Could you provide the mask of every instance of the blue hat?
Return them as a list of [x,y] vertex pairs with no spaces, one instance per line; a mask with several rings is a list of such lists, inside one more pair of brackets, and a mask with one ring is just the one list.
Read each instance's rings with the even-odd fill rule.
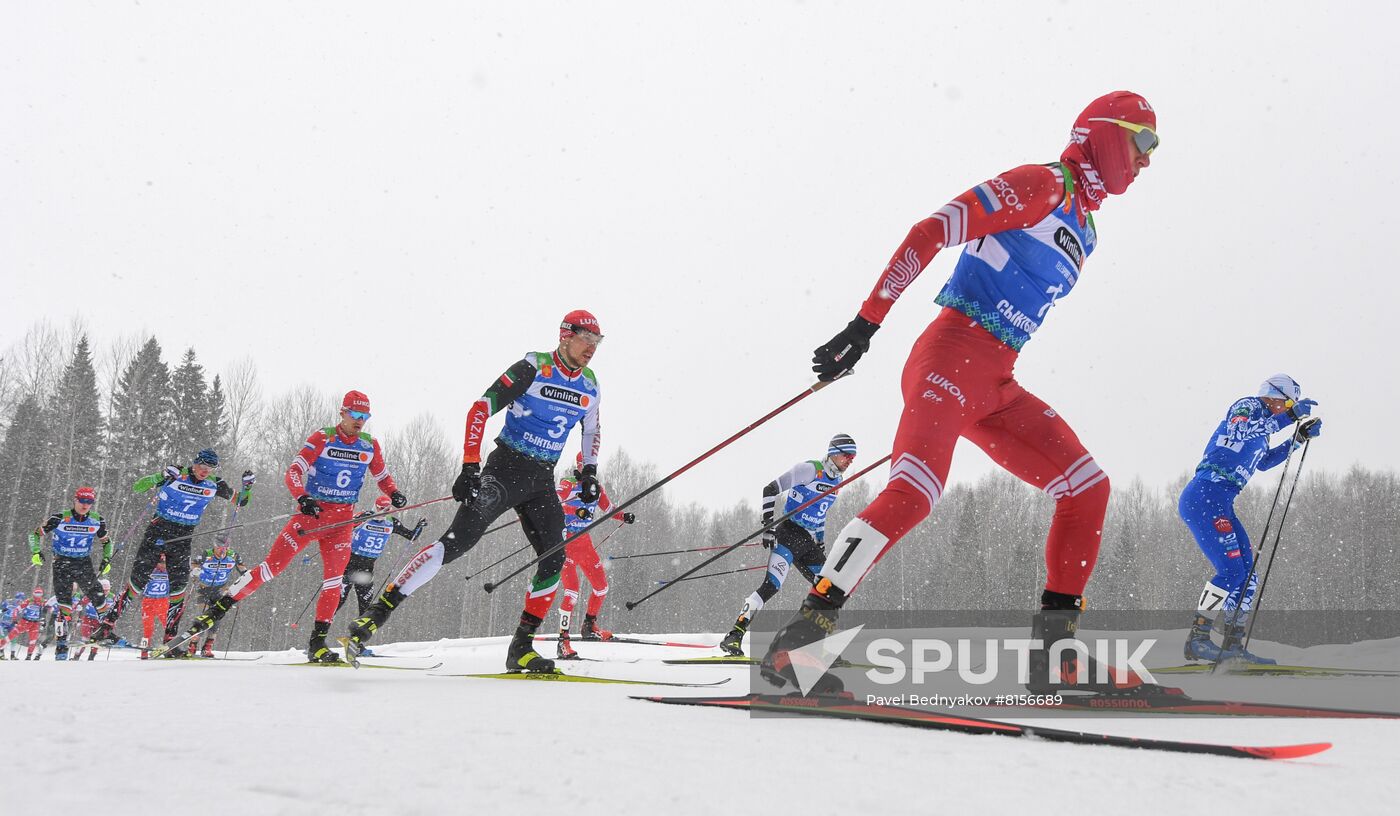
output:
[[850,436],[846,434],[837,434],[830,440],[827,456],[842,455],[856,456],[857,452],[857,448],[855,440]]
[[193,461],[194,464],[202,464],[211,467],[218,467],[219,463],[219,456],[214,450],[207,448],[198,452]]

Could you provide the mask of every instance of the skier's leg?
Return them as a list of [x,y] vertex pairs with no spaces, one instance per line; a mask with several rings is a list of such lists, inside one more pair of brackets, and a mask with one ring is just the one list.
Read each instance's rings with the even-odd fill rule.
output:
[[1096,563],[1110,490],[1109,480],[1060,414],[1012,381],[1003,386],[1004,406],[968,428],[963,435],[984,450],[992,459],[1014,475],[1052,497],[1057,503],[1046,543],[1047,591],[1081,597]]
[[170,581],[169,608],[165,632],[167,641],[178,633],[179,624],[183,614],[190,575],[190,539],[167,545],[166,563]]
[[[312,539],[301,535],[300,531],[312,527],[315,520],[302,516],[296,516],[287,522],[277,536],[266,558],[243,575],[229,587],[226,594],[234,602],[242,601],[254,593],[264,584],[282,572]],[[214,608],[219,608],[217,602]]]
[[156,516],[147,526],[130,568],[124,590],[120,592],[112,608],[106,617],[107,626],[103,634],[107,636],[120,618],[128,604],[138,601],[143,598],[144,590],[149,578],[163,551],[157,542],[176,534],[167,532],[170,523]]
[[561,587],[564,592],[560,602],[559,617],[559,628],[562,636],[571,629],[571,616],[578,600],[580,587],[579,570],[580,566],[576,557],[581,555],[581,542],[590,538],[587,534],[566,545],[566,558],[561,574]]
[[533,495],[516,506],[521,516],[522,528],[534,551],[542,557],[525,592],[524,608],[515,634],[508,649],[506,664],[509,671],[549,672],[554,670],[553,661],[541,657],[533,648],[533,636],[547,614],[560,583],[560,572],[565,560],[564,548],[558,546],[564,539],[564,525],[561,505],[552,485],[552,474],[543,474],[544,478],[538,479]]
[[[349,630],[353,645],[365,644],[399,605],[436,575],[444,566],[465,554],[477,544],[488,526],[523,497],[531,495],[541,474],[547,479],[552,494],[552,471],[535,463],[525,463],[520,455],[498,446],[489,456],[483,475],[481,491],[474,500],[460,504],[451,524],[441,537],[424,547],[410,559],[364,614],[351,623]],[[559,521],[562,526],[562,508]]]
[[761,585],[746,598],[732,627],[719,644],[719,648],[733,656],[743,656],[742,641],[753,620],[771,598],[777,594],[787,575],[792,563],[792,553],[783,543],[776,543],[770,554],[768,567]]
[[[314,662],[339,663],[340,659],[329,647],[326,641],[331,623],[338,608],[346,569],[350,556],[351,540],[353,529],[350,524],[320,532],[319,542],[323,571],[323,581],[317,599],[312,631],[307,650],[308,659]],[[343,512],[334,514],[330,522],[348,520],[353,513],[353,505],[337,505]]]
[[579,558],[575,559],[589,583],[590,593],[586,611],[586,617],[596,618],[605,602],[609,589],[606,570],[600,557],[588,535],[580,539]]

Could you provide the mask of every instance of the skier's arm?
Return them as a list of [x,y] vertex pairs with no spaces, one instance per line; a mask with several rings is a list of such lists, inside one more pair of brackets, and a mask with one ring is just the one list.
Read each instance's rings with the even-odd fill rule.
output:
[[1059,171],[1043,165],[1024,165],[1006,172],[962,194],[914,226],[890,259],[873,290],[860,309],[859,316],[876,325],[881,323],[895,301],[942,249],[966,243],[998,232],[1026,228],[1044,219],[1064,198],[1064,181]]
[[393,518],[393,532],[398,535],[407,539],[412,540],[414,533],[414,529],[407,527],[401,523],[397,518]]
[[40,525],[35,528],[29,536],[29,543],[31,548],[32,554],[38,555],[42,548],[42,540],[44,536],[52,532],[62,521],[62,514],[56,513],[50,516]]
[[329,440],[323,428],[310,435],[285,473],[284,481],[293,498],[298,500],[306,494],[306,476],[311,467],[311,463],[317,459]]
[[1284,462],[1290,453],[1301,444],[1290,439],[1281,444],[1270,449],[1260,460],[1258,470],[1269,470]]
[[811,481],[817,477],[816,466],[810,460],[799,463],[785,473],[781,475],[771,482],[763,489],[762,506],[762,520],[765,525],[772,521],[777,500],[796,485]]
[[597,461],[601,443],[599,408],[601,401],[600,390],[587,409],[581,423],[582,429],[581,447],[585,469],[591,465],[596,469]]
[[[383,494],[392,497],[398,490],[392,477],[389,473],[383,451],[377,439],[371,439],[373,453],[369,468],[370,475],[376,480],[378,487]],[[394,505],[399,507],[399,502]]]
[[110,539],[105,520],[99,521],[99,527],[96,537],[97,542],[101,544],[102,548],[102,558],[101,565],[105,575],[105,567],[110,564],[114,551],[114,547],[113,543]]
[[481,459],[480,451],[487,420],[498,411],[525,394],[537,374],[537,369],[530,361],[521,359],[514,364],[486,389],[482,396],[469,409],[465,431],[463,463],[479,463]]

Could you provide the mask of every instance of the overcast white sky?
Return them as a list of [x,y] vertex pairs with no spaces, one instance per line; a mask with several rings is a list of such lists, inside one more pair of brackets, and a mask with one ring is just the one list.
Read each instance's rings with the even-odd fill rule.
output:
[[[1228,403],[1279,370],[1291,372],[1319,402],[1327,425],[1309,465],[1393,467],[1399,390],[1390,329],[1400,290],[1387,246],[1395,235],[1395,8],[1389,4],[1242,3],[358,3],[7,3],[0,14],[0,348],[9,345],[38,317],[85,316],[99,343],[130,332],[155,331],[171,355],[193,344],[213,371],[252,355],[271,394],[310,380],[325,391],[366,390],[381,434],[428,409],[457,447],[466,406],[522,352],[552,348],[561,314],[579,306],[597,314],[608,337],[593,363],[603,388],[605,449],[621,446],[669,471],[805,387],[811,350],[848,322],[908,227],[966,188],[1017,164],[1056,160],[1076,113],[1093,97],[1116,88],[1142,92],[1158,111],[1162,147],[1132,189],[1097,214],[1100,244],[1080,283],[1024,350],[1018,378],[1066,416],[1119,486],[1136,474],[1156,484],[1189,470]],[[821,392],[667,489],[713,506],[747,498],[796,459],[819,456],[833,431],[853,433],[867,462],[889,449],[899,411],[898,373],[956,257],[945,251],[899,301],[856,376]],[[953,464],[953,484],[995,466],[964,442]]]

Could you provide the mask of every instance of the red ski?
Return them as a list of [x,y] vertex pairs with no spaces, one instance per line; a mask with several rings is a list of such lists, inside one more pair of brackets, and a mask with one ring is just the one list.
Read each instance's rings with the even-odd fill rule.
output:
[[634,698],[667,704],[704,706],[754,711],[786,713],[868,721],[971,734],[994,734],[1013,737],[1034,737],[1050,741],[1262,759],[1289,759],[1309,756],[1330,749],[1331,743],[1315,743],[1273,746],[1230,745],[1129,737],[1034,726],[892,706],[870,705],[840,698],[813,698],[757,694],[731,697],[668,697],[650,696]]

